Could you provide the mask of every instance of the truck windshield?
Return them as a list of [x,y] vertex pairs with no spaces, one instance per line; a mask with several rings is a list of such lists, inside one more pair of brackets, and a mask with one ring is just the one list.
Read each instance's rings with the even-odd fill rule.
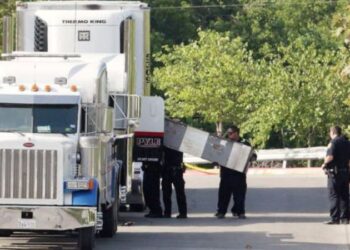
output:
[[16,132],[39,133],[57,133],[70,134],[77,132],[78,105],[51,105],[5,104],[0,104],[0,132]]

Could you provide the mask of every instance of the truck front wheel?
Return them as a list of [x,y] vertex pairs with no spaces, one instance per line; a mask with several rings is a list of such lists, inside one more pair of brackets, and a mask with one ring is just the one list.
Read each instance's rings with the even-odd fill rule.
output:
[[130,210],[136,212],[143,212],[145,209],[146,208],[144,204],[130,204]]
[[103,219],[103,228],[99,235],[102,237],[109,237],[109,238],[114,236],[116,232],[118,227],[119,207],[120,206],[119,199],[119,188],[116,188],[116,196],[114,202],[112,206],[108,208],[107,209],[105,205],[102,205]]
[[104,207],[102,211],[103,211],[103,228],[100,234],[103,237],[113,237],[115,234],[117,230],[118,216],[119,202],[116,201],[113,205],[113,206],[107,209]]
[[94,248],[95,242],[95,232],[94,227],[86,227],[88,228],[83,228],[79,230],[79,234],[78,245],[80,250],[91,250]]

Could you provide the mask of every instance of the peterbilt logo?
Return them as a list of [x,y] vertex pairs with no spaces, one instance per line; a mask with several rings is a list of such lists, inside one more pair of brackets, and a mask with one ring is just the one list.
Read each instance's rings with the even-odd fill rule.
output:
[[161,139],[159,138],[136,138],[136,145],[140,147],[147,148],[157,148],[161,146]]
[[30,142],[26,142],[28,143],[24,143],[23,146],[26,147],[30,147],[28,148],[34,147],[34,144]]
[[62,24],[106,24],[107,22],[107,20],[103,19],[90,19],[92,20],[84,19],[64,19],[63,21],[62,19]]

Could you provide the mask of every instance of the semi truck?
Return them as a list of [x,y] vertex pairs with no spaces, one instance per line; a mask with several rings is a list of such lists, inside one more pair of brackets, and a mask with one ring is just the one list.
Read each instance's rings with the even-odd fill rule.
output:
[[150,10],[146,4],[139,2],[97,1],[44,1],[40,2],[17,2],[15,26],[9,18],[4,19],[4,49],[0,66],[0,162],[0,234],[9,235],[14,231],[79,231],[79,249],[92,249],[96,232],[105,237],[112,237],[117,229],[119,207],[124,205],[141,211],[145,206],[142,193],[142,164],[159,162],[164,132],[164,105],[161,97],[150,97],[150,63],[149,26]]
[[18,2],[15,16],[16,24],[8,17],[4,18],[2,59],[0,65],[0,187],[0,235],[9,235],[14,231],[75,231],[79,233],[78,243],[80,249],[93,249],[95,234],[111,238],[117,230],[119,207],[127,207],[141,211],[145,208],[142,190],[142,166],[146,164],[160,164],[163,145],[199,157],[242,172],[247,171],[247,162],[251,154],[251,148],[242,144],[229,142],[202,131],[168,119],[164,119],[164,103],[162,98],[150,95],[150,10],[146,3],[135,1],[39,1],[35,2]]

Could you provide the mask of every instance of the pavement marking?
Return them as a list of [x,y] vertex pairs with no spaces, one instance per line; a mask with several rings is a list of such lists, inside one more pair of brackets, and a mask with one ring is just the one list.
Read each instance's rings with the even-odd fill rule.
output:
[[185,163],[183,164],[187,167],[186,168],[205,174],[210,175],[217,175],[219,173],[219,169],[215,168],[211,169],[207,169],[195,166],[195,165],[187,163]]

